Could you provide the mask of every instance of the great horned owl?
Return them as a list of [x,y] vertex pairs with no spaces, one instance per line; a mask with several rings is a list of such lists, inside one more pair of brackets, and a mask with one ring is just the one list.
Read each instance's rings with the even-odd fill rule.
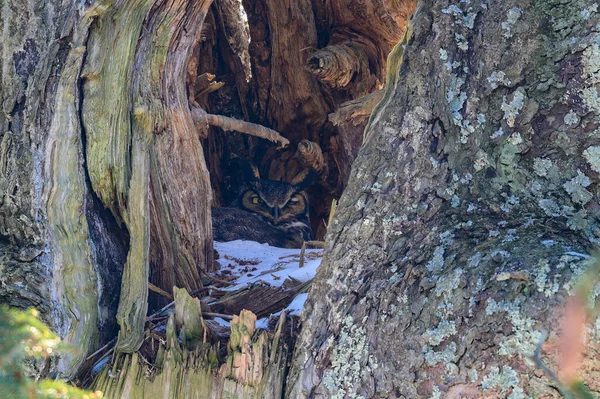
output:
[[310,227],[308,201],[305,191],[316,177],[316,173],[311,169],[306,170],[297,175],[290,183],[265,179],[261,179],[257,168],[249,163],[239,163],[243,178],[239,195],[230,207],[224,208],[212,208],[213,234],[215,241],[228,241],[240,239],[251,240],[279,247],[297,248],[301,247],[303,242],[312,239],[312,231]]

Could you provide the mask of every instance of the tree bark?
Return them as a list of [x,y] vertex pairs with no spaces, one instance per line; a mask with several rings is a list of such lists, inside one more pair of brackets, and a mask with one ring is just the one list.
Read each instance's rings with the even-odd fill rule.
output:
[[[398,69],[397,83],[376,109],[365,142],[352,169],[349,185],[341,198],[328,239],[330,243],[305,307],[302,333],[297,343],[286,396],[293,398],[404,398],[559,397],[555,384],[530,359],[540,343],[543,329],[549,332],[547,347],[557,346],[562,301],[572,293],[590,262],[589,253],[600,242],[598,98],[598,35],[593,31],[600,18],[595,7],[584,1],[502,1],[489,4],[423,0],[412,20],[413,33],[403,54],[388,70]],[[594,317],[588,321],[588,340],[579,375],[594,393],[600,392],[600,370],[595,356],[600,346]],[[554,351],[542,351],[542,360],[556,371],[559,366]]]

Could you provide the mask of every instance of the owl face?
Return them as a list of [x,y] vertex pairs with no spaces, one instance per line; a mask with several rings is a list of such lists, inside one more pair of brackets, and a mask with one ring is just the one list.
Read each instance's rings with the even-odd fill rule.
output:
[[299,185],[276,181],[260,179],[249,182],[250,188],[243,193],[241,200],[242,207],[246,210],[260,215],[275,225],[308,218],[308,201],[306,195],[303,191],[303,187]]

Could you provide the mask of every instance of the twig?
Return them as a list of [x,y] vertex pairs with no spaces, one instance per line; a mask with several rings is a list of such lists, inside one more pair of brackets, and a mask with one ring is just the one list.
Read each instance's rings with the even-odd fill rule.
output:
[[279,143],[281,147],[285,147],[289,145],[289,140],[282,136],[276,131],[261,125],[243,121],[221,115],[215,115],[206,113],[199,108],[192,108],[191,113],[193,118],[199,121],[205,121],[210,125],[215,126],[228,131],[236,131],[269,140],[273,142]]
[[300,255],[299,268],[300,268],[304,267],[305,259],[304,261],[305,255],[305,251],[307,247],[307,245],[309,245],[320,248],[325,248],[326,244],[326,242],[322,241],[304,241],[302,246]]
[[202,312],[203,317],[204,316],[211,317],[217,317],[228,320],[233,320],[234,316],[225,314],[209,312]]
[[90,355],[85,359],[86,361],[90,360],[98,354],[107,348],[111,345],[112,345],[116,342],[117,338],[114,338],[106,344]]
[[173,296],[167,292],[158,287],[151,283],[148,283],[148,288],[152,291],[170,300],[173,300]]

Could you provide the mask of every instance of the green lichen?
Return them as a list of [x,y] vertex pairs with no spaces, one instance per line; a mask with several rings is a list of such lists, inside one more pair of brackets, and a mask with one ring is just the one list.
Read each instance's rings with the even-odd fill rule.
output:
[[597,13],[598,9],[598,5],[599,4],[595,3],[586,8],[580,12],[580,15],[584,21],[586,21],[590,19],[593,14]]
[[424,358],[429,366],[434,366],[439,363],[442,362],[447,365],[455,362],[457,358],[456,350],[457,346],[455,342],[450,342],[444,349],[440,351],[436,351],[432,348],[425,344],[422,349]]
[[490,84],[491,89],[495,89],[501,84],[505,86],[509,86],[511,83],[510,79],[506,76],[505,72],[501,71],[493,71],[487,79]]
[[499,354],[510,357],[517,355],[528,361],[535,351],[541,336],[539,331],[534,330],[535,320],[528,317],[523,316],[520,310],[521,305],[520,301],[509,302],[503,301],[497,302],[492,298],[487,299],[486,314],[493,315],[497,313],[506,312],[509,320],[512,325],[512,334],[504,338],[500,345]]
[[571,110],[564,116],[563,120],[565,124],[571,127],[574,127],[578,125],[580,120],[579,116],[572,110]]
[[552,167],[553,165],[551,160],[543,158],[535,158],[534,160],[533,167],[534,173],[541,177],[543,177],[547,176],[549,171]]
[[437,346],[447,338],[457,333],[455,321],[442,320],[436,328],[426,331],[423,336],[429,344],[433,346]]
[[548,276],[551,270],[549,261],[545,259],[541,259],[537,264],[534,269],[534,282],[537,288],[538,292],[544,293],[545,297],[550,297],[557,293],[560,289],[560,285],[559,281],[561,276],[558,273],[554,275],[553,281],[548,281]]
[[580,92],[581,97],[588,110],[595,112],[596,114],[600,113],[600,98],[596,86],[600,81],[600,46],[597,44],[593,44],[585,49],[582,56],[583,72],[583,76],[588,86],[583,88]]
[[432,394],[429,399],[441,399],[443,398],[443,394],[440,390],[438,386],[434,385],[432,389]]
[[452,292],[454,290],[458,287],[462,276],[465,272],[460,268],[454,270],[451,276],[444,276],[438,280],[437,285],[436,283],[435,293],[437,297],[443,296],[445,300],[449,299]]

